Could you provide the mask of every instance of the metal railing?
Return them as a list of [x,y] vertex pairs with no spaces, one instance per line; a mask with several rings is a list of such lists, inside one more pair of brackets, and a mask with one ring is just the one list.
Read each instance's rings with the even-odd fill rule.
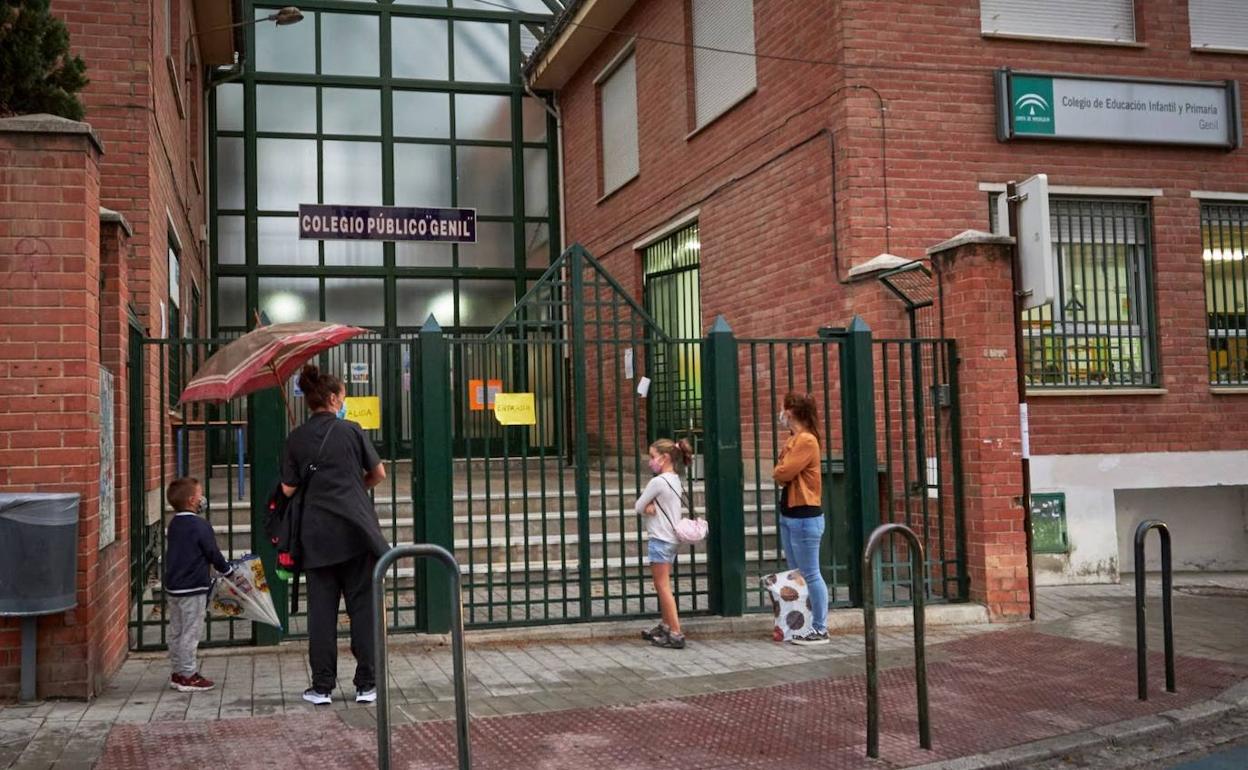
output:
[[1152,529],[1158,529],[1161,543],[1162,601],[1166,691],[1176,693],[1172,609],[1172,571],[1171,538],[1168,526],[1160,520],[1147,520],[1140,523],[1135,532],[1134,540],[1135,594],[1136,620],[1138,700],[1148,701],[1146,617],[1145,600],[1146,583],[1144,550],[1147,534]]
[[908,542],[911,561],[911,593],[914,617],[915,672],[920,746],[929,751],[932,747],[928,695],[926,677],[924,599],[925,595],[924,548],[917,535],[907,526],[896,523],[879,525],[870,535],[862,557],[864,625],[867,679],[867,755],[871,758],[879,758],[879,697],[877,635],[873,563],[874,555],[894,532],[903,534]]
[[459,564],[451,553],[438,545],[418,544],[392,548],[380,558],[373,571],[373,590],[375,641],[375,669],[378,691],[377,716],[378,766],[381,770],[390,769],[390,729],[388,659],[384,602],[384,582],[387,569],[398,559],[408,557],[435,559],[445,566],[450,574],[451,628],[458,764],[459,770],[467,770],[471,767],[462,606]]

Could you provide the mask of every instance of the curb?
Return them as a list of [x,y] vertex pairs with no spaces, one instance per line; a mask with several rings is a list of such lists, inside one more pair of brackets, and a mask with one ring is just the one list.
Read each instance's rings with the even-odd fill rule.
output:
[[988,752],[911,767],[907,770],[998,770],[1023,768],[1032,763],[1055,758],[1069,753],[1108,746],[1126,746],[1144,738],[1151,737],[1209,721],[1237,711],[1248,710],[1248,680],[1244,680],[1211,699],[1152,715],[1134,718],[1081,731],[1052,737]]

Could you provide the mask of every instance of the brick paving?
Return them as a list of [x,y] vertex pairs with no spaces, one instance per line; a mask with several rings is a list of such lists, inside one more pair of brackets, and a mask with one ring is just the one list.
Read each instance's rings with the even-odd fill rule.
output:
[[[1161,663],[1154,663],[1157,696],[1142,707],[1134,701],[1133,615],[1130,586],[1083,586],[1041,589],[1036,625],[936,627],[928,635],[936,755],[919,751],[905,720],[914,718],[908,629],[885,629],[881,638],[885,688],[883,750],[887,763],[862,764],[862,636],[839,636],[826,648],[804,649],[772,644],[760,634],[698,639],[683,653],[655,650],[636,641],[601,640],[473,646],[468,663],[478,767],[582,767],[590,759],[603,768],[651,765],[664,746],[681,745],[678,764],[689,767],[768,767],[787,755],[788,766],[899,766],[980,751],[1164,710],[1202,699],[1248,675],[1248,575],[1182,578],[1175,599],[1180,694],[1161,694]],[[370,767],[374,756],[374,711],[335,693],[335,705],[315,711],[298,697],[308,682],[304,652],[294,646],[278,652],[234,651],[204,657],[203,671],[220,686],[209,694],[185,695],[166,688],[166,661],[160,656],[131,656],[106,693],[90,704],[65,702],[0,707],[0,767],[48,768],[109,767],[183,767],[229,759],[234,767],[251,767],[316,755],[309,747],[324,747],[330,765]],[[452,699],[449,652],[411,637],[391,642],[396,758],[435,768],[454,756],[451,727]],[[764,727],[770,724],[810,728],[824,743],[780,750]],[[679,736],[700,736],[696,749],[653,734],[655,724],[680,726]],[[824,721],[808,724],[792,715],[810,713],[809,702]],[[1160,635],[1160,610],[1150,601],[1150,622]],[[350,685],[351,657],[343,655],[340,675]],[[248,754],[232,747],[244,733]],[[1235,589],[1209,595],[1209,586]]]
[[[902,766],[965,755],[1188,705],[1220,693],[1228,682],[1248,675],[1248,668],[1201,658],[1180,658],[1177,667],[1183,685],[1179,693],[1158,695],[1145,704],[1134,699],[1134,661],[1118,647],[1020,630],[951,642],[942,649],[946,659],[932,664],[928,673],[936,744],[930,753],[917,747],[913,670],[899,667],[882,673],[883,718],[880,763],[863,760],[865,678],[860,676],[833,678],[617,706],[485,718],[474,721],[474,768],[581,768],[594,765],[617,768],[680,766],[687,769]],[[335,724],[332,717],[265,719],[115,727],[99,768],[200,767],[226,758],[229,765],[243,767],[256,762],[255,746],[264,746],[262,757],[299,757],[336,767],[370,767],[375,733],[367,725]],[[395,766],[419,770],[454,767],[454,723],[438,721],[399,726],[394,733]]]

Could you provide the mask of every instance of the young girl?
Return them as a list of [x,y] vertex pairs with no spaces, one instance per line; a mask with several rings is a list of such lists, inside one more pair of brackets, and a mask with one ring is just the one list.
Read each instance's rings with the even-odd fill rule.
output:
[[642,637],[656,646],[674,649],[684,649],[686,640],[681,630],[670,582],[671,571],[678,549],[678,540],[674,526],[683,516],[681,471],[690,460],[692,453],[687,441],[675,442],[669,439],[660,439],[649,447],[649,466],[655,477],[650,480],[635,506],[637,513],[644,516],[649,537],[648,552],[655,590],[658,595],[662,621],[655,628],[642,632]]

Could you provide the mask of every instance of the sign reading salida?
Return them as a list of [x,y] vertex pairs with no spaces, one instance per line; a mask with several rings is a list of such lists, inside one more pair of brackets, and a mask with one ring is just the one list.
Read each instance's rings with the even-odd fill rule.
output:
[[358,206],[315,204],[300,204],[299,209],[300,239],[332,240],[426,241],[433,242],[476,243],[476,210],[469,208],[432,208],[385,206]]

